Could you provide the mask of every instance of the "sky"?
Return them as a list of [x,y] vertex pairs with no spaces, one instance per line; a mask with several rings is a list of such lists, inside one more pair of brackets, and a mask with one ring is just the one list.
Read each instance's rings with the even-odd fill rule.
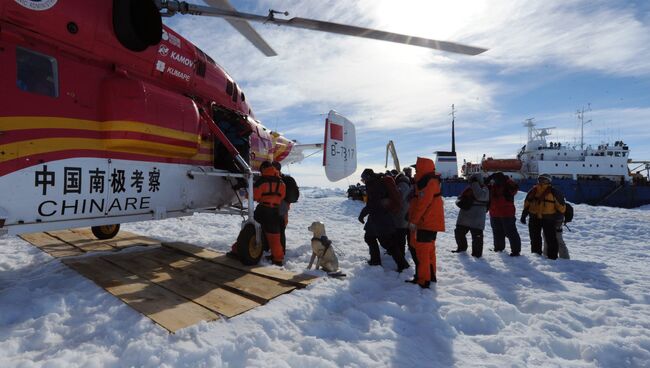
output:
[[265,14],[271,9],[289,11],[289,15],[348,24],[489,48],[487,52],[477,56],[459,55],[417,47],[258,23],[251,24],[280,55],[266,58],[222,19],[178,15],[164,22],[212,56],[241,86],[256,116],[266,126],[302,143],[322,142],[325,115],[332,109],[349,118],[356,126],[358,161],[358,172],[336,183],[326,180],[319,155],[285,168],[301,185],[344,188],[358,181],[359,173],[366,167],[384,170],[386,144],[393,139],[401,164],[412,164],[418,156],[433,158],[433,152],[451,150],[451,104],[456,108],[456,147],[460,166],[464,160],[476,162],[484,155],[510,159],[525,142],[527,132],[521,123],[528,118],[534,118],[539,127],[556,127],[548,140],[572,143],[580,141],[580,126],[576,114],[577,109],[586,108],[585,143],[598,144],[605,141],[624,140],[629,146],[634,160],[650,160],[650,130],[645,127],[650,120],[650,3],[645,1],[565,0],[561,1],[487,0],[432,1],[428,0],[389,0],[325,1],[264,0],[260,1],[230,1],[238,11]]

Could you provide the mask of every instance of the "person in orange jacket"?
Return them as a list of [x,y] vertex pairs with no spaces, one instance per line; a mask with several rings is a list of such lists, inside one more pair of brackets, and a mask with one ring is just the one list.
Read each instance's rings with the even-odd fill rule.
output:
[[423,288],[428,288],[431,282],[436,282],[436,265],[435,242],[438,231],[445,232],[444,213],[444,205],[441,195],[440,178],[435,172],[435,163],[430,159],[418,157],[416,162],[415,187],[414,197],[411,201],[409,209],[409,229],[413,247],[417,257],[416,276],[412,282],[416,283]]
[[258,204],[254,213],[254,219],[261,224],[265,236],[272,254],[272,264],[281,266],[284,260],[284,251],[281,240],[281,233],[283,229],[285,219],[279,212],[279,208],[286,194],[286,187],[280,177],[279,171],[268,161],[264,161],[259,168],[262,175],[255,183],[253,197]]

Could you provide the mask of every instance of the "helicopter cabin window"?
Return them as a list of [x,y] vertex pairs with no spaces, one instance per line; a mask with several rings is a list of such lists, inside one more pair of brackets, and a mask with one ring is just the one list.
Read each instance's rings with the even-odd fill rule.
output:
[[16,85],[20,90],[32,93],[53,97],[58,97],[58,83],[57,62],[55,58],[43,54],[19,47],[16,48],[17,74]]
[[233,84],[229,79],[227,82],[226,88],[226,92],[230,97],[233,93],[233,89],[234,91]]
[[237,85],[235,82],[234,87],[234,93],[232,95],[232,100],[233,102],[237,102],[238,94],[239,94],[239,90]]

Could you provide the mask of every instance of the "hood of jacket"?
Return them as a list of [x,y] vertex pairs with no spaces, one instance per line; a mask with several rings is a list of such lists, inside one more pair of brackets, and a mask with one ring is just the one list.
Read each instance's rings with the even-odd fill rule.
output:
[[261,172],[262,176],[271,177],[279,177],[279,173],[276,168],[275,168],[271,166],[270,167],[264,168]]
[[416,178],[415,176],[416,181],[424,176],[428,174],[433,174],[435,171],[435,166],[434,162],[430,159],[421,157],[418,157],[416,163]]

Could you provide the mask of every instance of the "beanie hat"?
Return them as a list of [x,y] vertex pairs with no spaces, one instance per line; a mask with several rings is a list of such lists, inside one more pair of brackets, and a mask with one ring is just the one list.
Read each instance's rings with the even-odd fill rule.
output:
[[551,183],[552,181],[552,177],[548,174],[540,174],[538,177],[538,182],[547,181],[545,182]]
[[365,168],[361,175],[361,179],[366,180],[375,175],[374,171],[372,169],[368,168]]

